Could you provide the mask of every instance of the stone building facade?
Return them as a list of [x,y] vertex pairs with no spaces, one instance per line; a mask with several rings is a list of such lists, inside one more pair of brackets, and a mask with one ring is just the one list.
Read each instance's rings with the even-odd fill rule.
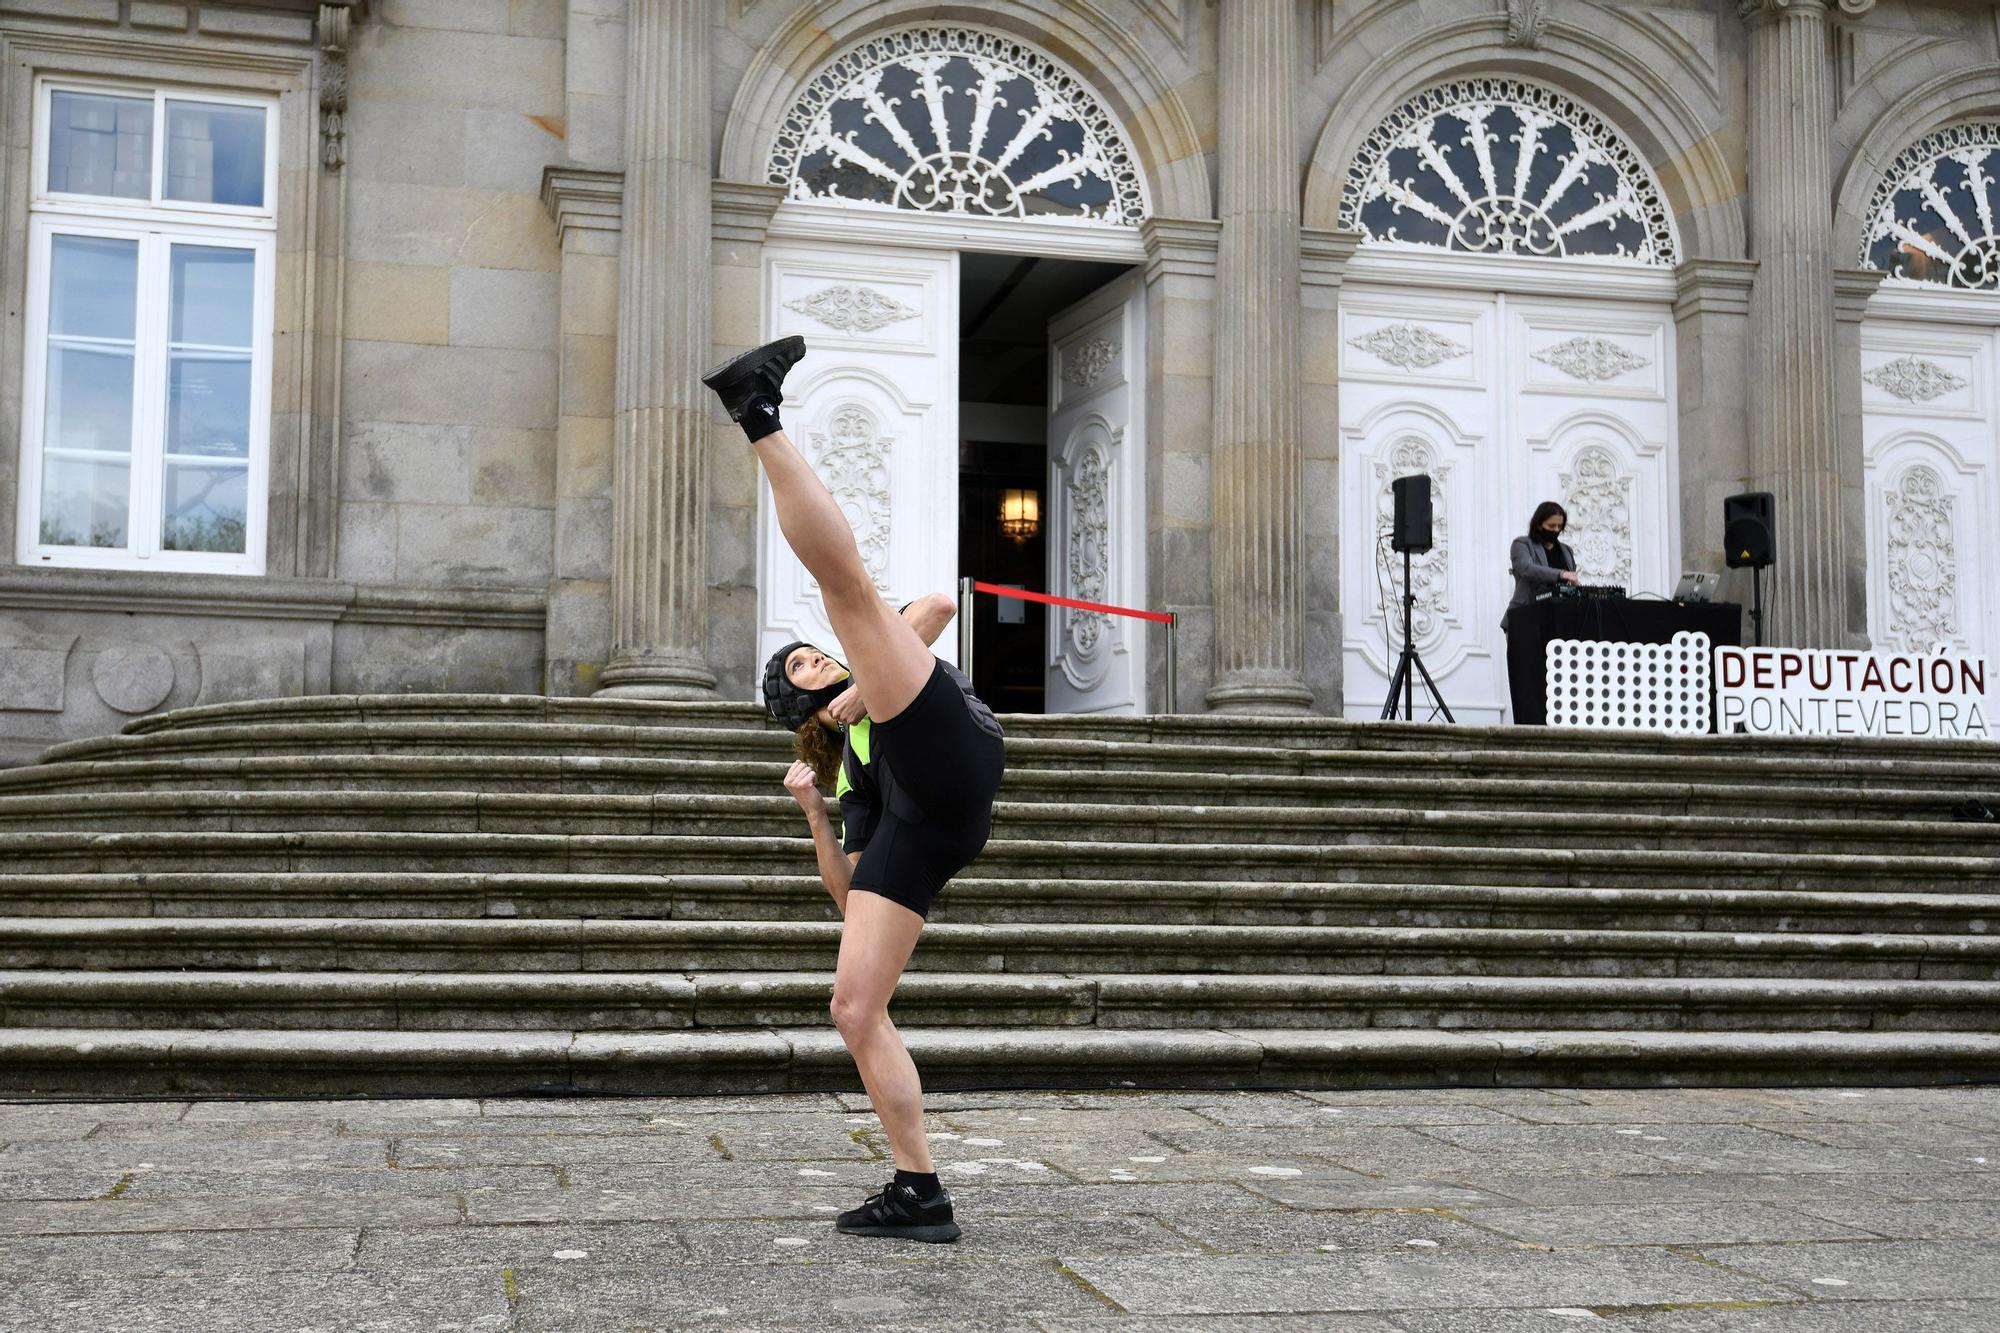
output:
[[[1591,578],[1666,593],[1681,569],[1722,569],[1721,498],[1755,488],[1779,497],[1769,640],[1994,651],[2000,629],[2000,12],[1982,0],[1021,0],[0,0],[0,291],[0,752],[13,759],[164,707],[286,694],[442,691],[746,699],[771,644],[826,634],[809,581],[776,540],[751,456],[696,384],[704,364],[781,332],[810,339],[785,418],[847,507],[885,595],[901,599],[973,576],[1177,614],[1178,710],[1376,712],[1403,572],[1383,551],[1389,479],[1421,470],[1435,481],[1438,546],[1415,563],[1416,636],[1461,720],[1502,720],[1506,542],[1540,498],[1561,499]],[[980,663],[1003,707],[1164,709],[1165,642],[1148,623],[979,603]]]

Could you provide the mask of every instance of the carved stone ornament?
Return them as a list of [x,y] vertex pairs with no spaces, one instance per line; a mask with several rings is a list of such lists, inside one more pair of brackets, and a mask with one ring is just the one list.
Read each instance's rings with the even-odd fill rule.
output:
[[1558,476],[1570,521],[1564,537],[1575,551],[1579,572],[1590,581],[1628,587],[1632,584],[1634,538],[1632,528],[1632,477],[1624,472],[1612,452],[1600,445],[1589,445],[1577,452],[1571,471]]
[[1092,387],[1101,380],[1114,361],[1120,349],[1120,345],[1100,337],[1091,339],[1071,349],[1064,359],[1063,377],[1068,383],[1084,388]]
[[1386,362],[1407,370],[1426,369],[1466,354],[1471,348],[1446,337],[1425,326],[1404,322],[1385,326],[1348,339],[1349,345],[1368,352]]
[[858,404],[847,404],[835,410],[824,429],[809,429],[806,434],[816,470],[851,525],[860,554],[875,585],[887,597],[891,506],[890,468],[894,439],[883,434],[873,414]]
[[1650,366],[1650,361],[1611,340],[1594,335],[1578,335],[1531,354],[1533,358],[1551,366],[1575,379],[1596,383],[1612,380],[1623,374]]
[[1919,653],[1957,642],[1959,637],[1953,497],[1937,473],[1927,466],[1915,465],[1904,472],[1898,484],[1884,494],[1884,523],[1890,630],[1908,652]]
[[820,289],[808,297],[799,298],[785,303],[787,308],[804,314],[829,327],[846,332],[873,332],[890,324],[914,317],[920,312],[873,287],[839,284]]
[[[1420,647],[1431,646],[1442,636],[1449,607],[1448,584],[1451,557],[1448,494],[1451,466],[1440,463],[1432,444],[1420,435],[1408,434],[1397,438],[1385,454],[1372,465],[1377,488],[1377,550],[1386,558],[1388,539],[1394,528],[1394,500],[1392,483],[1395,477],[1422,473],[1432,477],[1432,550],[1411,562],[1411,577],[1414,596],[1411,627],[1412,637]],[[1403,561],[1387,559],[1388,603],[1377,608],[1377,613],[1399,627],[1403,592]]]
[[1862,377],[1865,381],[1900,399],[1911,402],[1927,402],[1967,387],[1968,381],[1930,360],[1914,355],[1904,355],[1864,373]]
[[[1109,467],[1103,451],[1091,446],[1080,455],[1065,499],[1069,507],[1067,564],[1069,595],[1080,600],[1103,602],[1107,593],[1109,569],[1108,508]],[[1069,644],[1077,657],[1088,659],[1096,655],[1106,629],[1105,613],[1065,608]]]
[[1861,265],[1904,279],[1979,290],[2000,290],[2000,216],[1996,216],[1995,199],[2000,196],[2000,122],[1956,124],[1922,138],[1898,156],[1889,168],[1865,212],[1866,229],[1861,252]]
[[319,8],[317,35],[321,54],[319,99],[322,165],[329,171],[340,171],[345,165],[345,140],[344,117],[348,104],[348,51],[351,32],[352,8],[347,4],[322,3]]
[[790,198],[921,211],[1135,226],[1148,212],[1139,165],[1121,129],[1093,93],[1047,56],[1004,35],[973,29],[927,27],[887,33],[843,54],[820,71],[781,122],[766,169],[769,181],[786,187]]
[[1655,267],[1672,267],[1678,259],[1676,232],[1662,192],[1641,158],[1616,130],[1590,110],[1552,89],[1516,79],[1483,77],[1457,80],[1422,91],[1379,124],[1365,139],[1348,170],[1339,216],[1340,228],[1362,231],[1370,240],[1490,255],[1620,259]]
[[1506,43],[1512,47],[1538,48],[1549,21],[1550,0],[1507,0],[1507,28]]

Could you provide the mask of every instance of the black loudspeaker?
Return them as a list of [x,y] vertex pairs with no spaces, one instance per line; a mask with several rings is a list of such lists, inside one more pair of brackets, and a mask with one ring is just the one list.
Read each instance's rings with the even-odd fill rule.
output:
[[1735,495],[1725,498],[1724,515],[1724,539],[1726,563],[1729,567],[1766,568],[1775,561],[1775,506],[1773,493],[1760,492]]
[[1419,474],[1396,478],[1392,483],[1394,500],[1392,538],[1392,549],[1401,552],[1427,552],[1432,546],[1432,504],[1431,481],[1428,475]]

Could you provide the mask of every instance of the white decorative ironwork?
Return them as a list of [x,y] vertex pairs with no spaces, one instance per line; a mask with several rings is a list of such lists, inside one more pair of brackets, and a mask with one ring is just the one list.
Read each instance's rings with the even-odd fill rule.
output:
[[[1072,598],[1103,603],[1108,587],[1109,563],[1109,464],[1101,448],[1086,447],[1078,459],[1065,500],[1068,506],[1068,585]],[[1094,657],[1107,626],[1105,613],[1065,607],[1067,636],[1077,657]]]
[[[1435,643],[1443,634],[1449,607],[1448,580],[1451,554],[1447,494],[1451,466],[1440,463],[1430,441],[1419,435],[1407,434],[1398,438],[1373,466],[1377,489],[1377,551],[1386,552],[1394,524],[1393,479],[1404,475],[1427,474],[1432,478],[1432,548],[1411,563],[1413,601],[1411,635],[1420,647]],[[1389,560],[1389,601],[1377,612],[1398,623],[1404,593],[1402,560]]]
[[1531,354],[1532,358],[1552,366],[1575,379],[1591,382],[1603,382],[1650,365],[1650,361],[1613,341],[1596,335],[1578,335]]
[[1864,373],[1862,379],[1894,396],[1912,402],[1926,402],[1967,387],[1968,381],[1930,360],[1913,355],[1904,355]]
[[838,284],[821,289],[810,296],[795,299],[785,303],[788,308],[806,315],[829,327],[848,332],[870,332],[918,315],[919,311],[872,287]]
[[1100,337],[1091,339],[1071,349],[1064,358],[1063,378],[1070,384],[1084,388],[1092,387],[1103,377],[1115,359],[1120,349],[1120,345]]
[[788,188],[790,198],[995,217],[1038,217],[1134,226],[1148,213],[1138,162],[1116,122],[1083,84],[1045,55],[1000,34],[959,28],[915,28],[882,35],[840,56],[816,76],[782,122],[768,162],[768,180]]
[[[824,430],[810,428],[806,433],[816,470],[851,526],[864,563],[875,585],[887,596],[891,500],[890,473],[893,438],[883,435],[875,418],[865,407],[851,403],[835,409]],[[818,581],[809,579],[809,586],[816,591]]]
[[1349,345],[1368,352],[1388,363],[1407,370],[1426,369],[1463,355],[1470,350],[1468,346],[1447,338],[1426,326],[1405,322],[1381,327],[1348,340]]
[[1924,137],[1900,154],[1890,167],[1867,209],[1861,264],[1902,278],[1973,289],[2000,290],[2000,141],[2000,122],[1958,124]]
[[1339,222],[1374,239],[1492,255],[1617,258],[1655,266],[1672,266],[1679,256],[1674,226],[1659,187],[1637,154],[1611,126],[1576,102],[1548,88],[1514,79],[1476,78],[1445,83],[1420,93],[1383,121],[1365,140],[1349,168]]
[[1901,639],[1905,651],[1926,652],[1960,640],[1953,496],[1935,470],[1920,464],[1907,468],[1894,488],[1884,492],[1884,522],[1890,634]]
[[1550,640],[1544,662],[1548,726],[1649,730],[1685,734],[1705,734],[1709,727],[1710,641],[1705,633],[1680,632],[1667,645],[1564,639]]
[[1570,471],[1558,476],[1569,518],[1564,538],[1575,552],[1579,572],[1591,582],[1627,587],[1632,583],[1634,540],[1632,525],[1632,476],[1623,472],[1613,452],[1599,445],[1588,445],[1576,454]]

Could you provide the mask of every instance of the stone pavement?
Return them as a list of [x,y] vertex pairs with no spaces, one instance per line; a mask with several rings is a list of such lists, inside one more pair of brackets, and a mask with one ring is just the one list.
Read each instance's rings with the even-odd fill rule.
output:
[[2000,1087],[1946,1089],[1781,1090],[955,1093],[930,1098],[934,1150],[966,1231],[958,1246],[933,1247],[838,1236],[827,1220],[887,1178],[886,1143],[860,1095],[679,1099],[0,1103],[0,1330],[782,1329],[817,1330],[1308,1330],[1433,1333],[1600,1326],[1653,1333],[2000,1331]]

